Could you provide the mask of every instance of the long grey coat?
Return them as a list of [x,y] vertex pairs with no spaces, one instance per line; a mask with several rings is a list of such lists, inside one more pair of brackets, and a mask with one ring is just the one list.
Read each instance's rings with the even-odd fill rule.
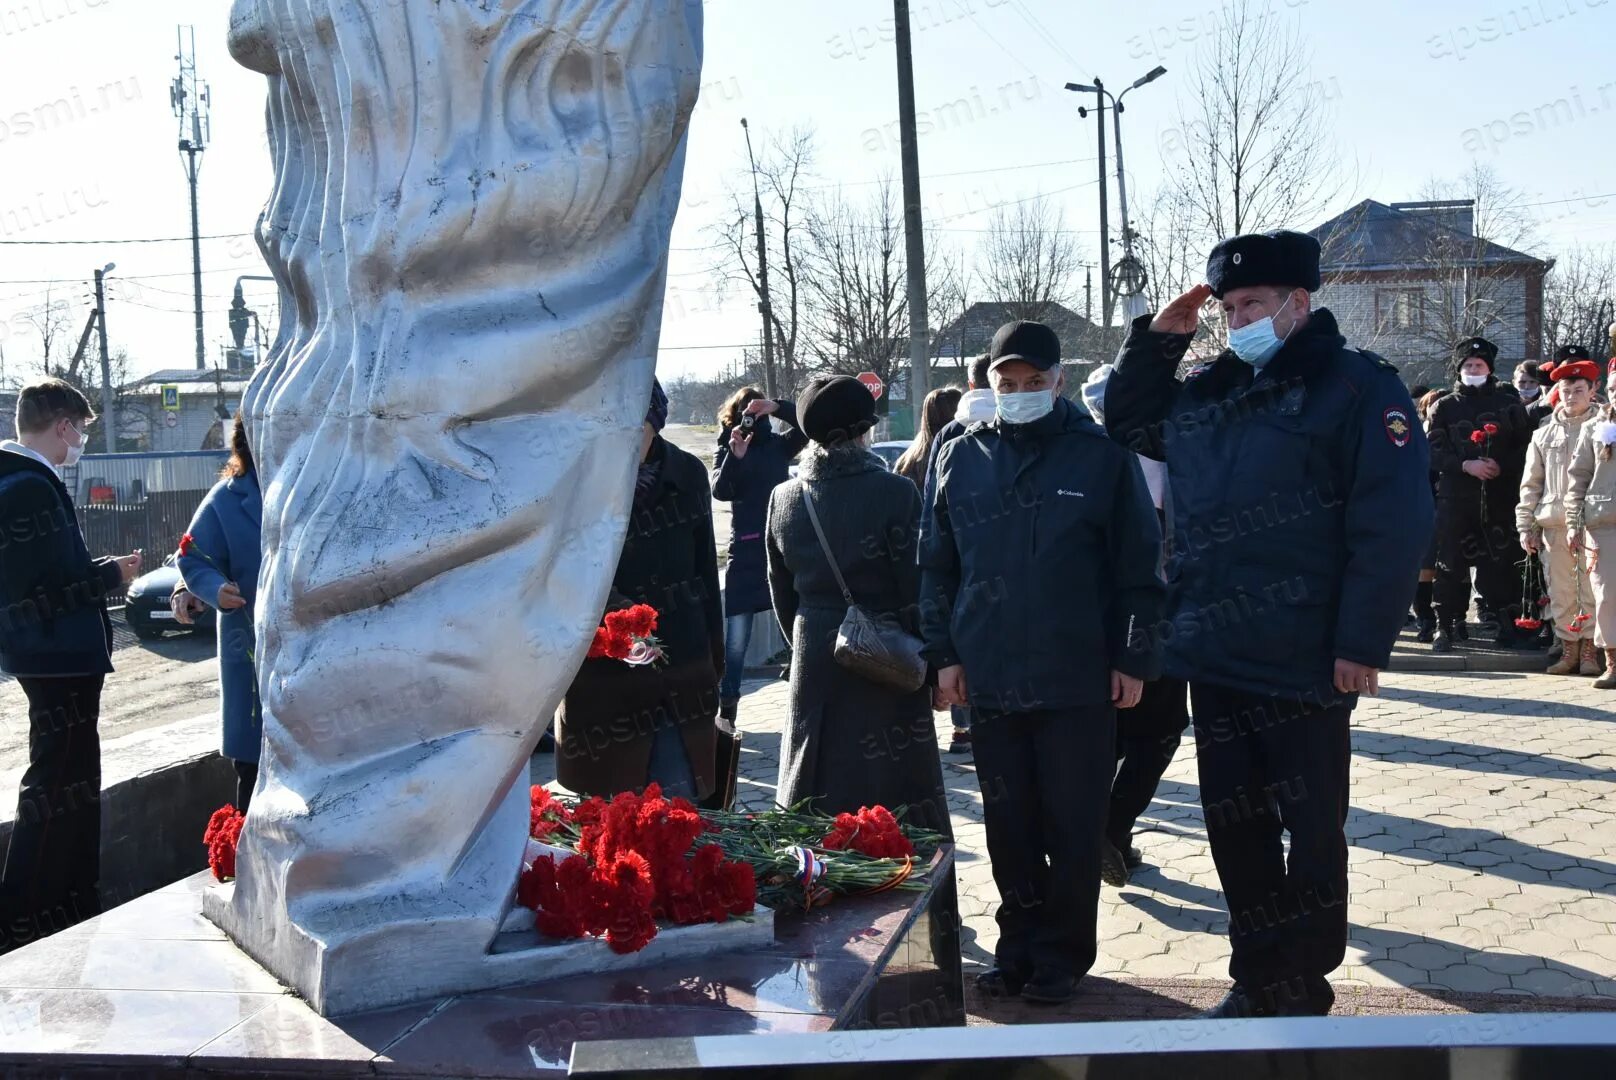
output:
[[[847,608],[803,506],[803,484],[788,482],[776,487],[770,497],[766,533],[769,584],[775,613],[793,652],[788,723],[781,746],[777,801],[785,807],[814,796],[816,809],[829,813],[856,812],[860,806],[910,807],[905,820],[946,833],[950,830],[928,688],[910,694],[892,690],[842,668],[833,657],[834,640]],[[860,447],[846,444],[827,450],[814,443],[803,455],[798,474],[812,492],[816,510],[855,601],[871,610],[904,612],[913,631],[920,580],[915,550],[920,511],[919,494],[911,481],[888,472],[879,458]]]

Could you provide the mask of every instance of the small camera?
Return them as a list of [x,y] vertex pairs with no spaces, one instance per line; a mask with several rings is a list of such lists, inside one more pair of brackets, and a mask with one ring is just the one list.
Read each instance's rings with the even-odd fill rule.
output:
[[757,414],[747,414],[742,417],[739,427],[742,433],[749,437],[753,434],[756,426],[757,418]]

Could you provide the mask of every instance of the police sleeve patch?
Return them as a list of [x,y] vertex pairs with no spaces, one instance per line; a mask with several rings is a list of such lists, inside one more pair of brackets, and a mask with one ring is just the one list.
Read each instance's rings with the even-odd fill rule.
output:
[[1401,448],[1407,446],[1412,436],[1412,426],[1405,411],[1395,406],[1386,409],[1383,414],[1383,420],[1384,428],[1388,438],[1394,446]]

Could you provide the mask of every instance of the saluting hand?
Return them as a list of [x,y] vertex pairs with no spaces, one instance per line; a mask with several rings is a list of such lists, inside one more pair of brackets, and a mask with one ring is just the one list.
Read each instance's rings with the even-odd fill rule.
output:
[[1200,325],[1200,309],[1213,294],[1210,285],[1198,284],[1170,303],[1155,317],[1150,326],[1151,331],[1184,334],[1194,334]]

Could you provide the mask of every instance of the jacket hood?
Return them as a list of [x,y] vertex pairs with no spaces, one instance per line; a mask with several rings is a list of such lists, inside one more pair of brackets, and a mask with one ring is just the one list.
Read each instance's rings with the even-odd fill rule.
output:
[[958,403],[954,419],[967,426],[976,422],[987,422],[994,418],[996,411],[996,398],[992,389],[970,389],[963,393]]
[[842,443],[828,448],[818,444],[811,444],[803,453],[799,462],[798,474],[801,479],[816,481],[874,471],[888,472],[885,462],[866,448],[855,443]]

